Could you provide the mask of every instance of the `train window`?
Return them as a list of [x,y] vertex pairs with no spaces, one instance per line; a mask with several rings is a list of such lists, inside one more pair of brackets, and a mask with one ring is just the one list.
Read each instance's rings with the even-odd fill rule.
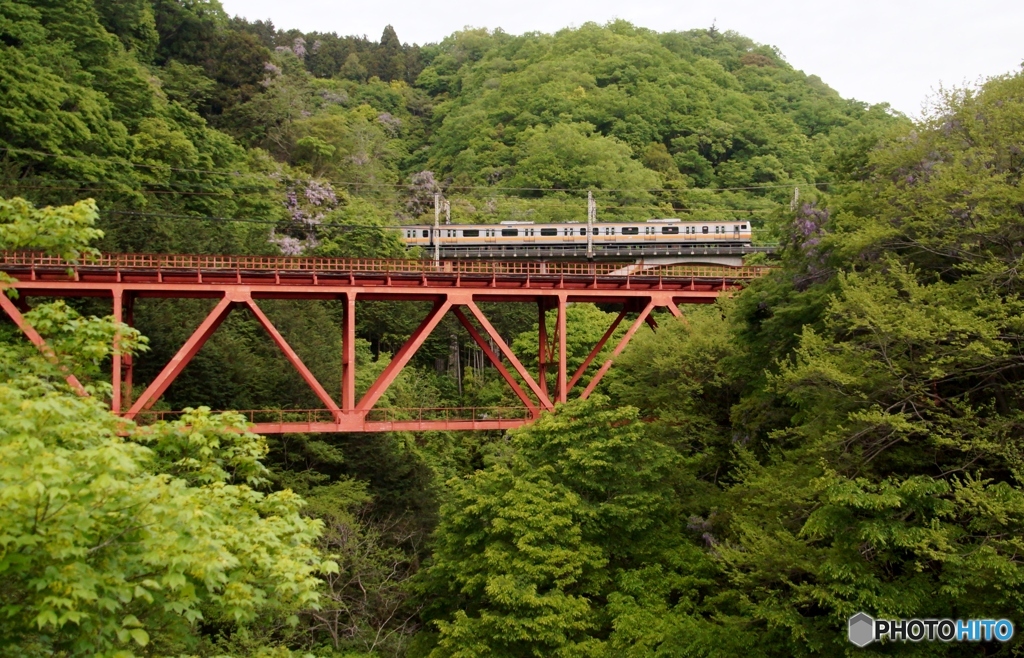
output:
[[557,229],[553,228],[540,228],[540,235],[542,236],[549,237],[557,235]]
[[634,226],[628,226],[622,228],[622,235],[639,235],[639,228]]
[[673,234],[671,235],[679,234],[679,227],[675,226],[663,226],[662,229],[662,234]]
[[703,234],[707,234],[709,233],[709,229],[707,226],[703,226],[705,227],[702,227],[702,232]]
[[587,229],[585,228],[581,228],[580,230],[580,234],[583,235],[587,235]]
[[422,233],[422,237],[426,238],[429,237],[429,231],[427,230],[423,230]]
[[479,237],[479,230],[473,229],[464,229],[462,232],[463,237]]
[[747,229],[747,225],[746,224],[742,224],[741,226],[740,224],[740,229],[745,230]]
[[518,229],[502,229],[501,232],[502,237],[513,237],[518,236],[519,232]]

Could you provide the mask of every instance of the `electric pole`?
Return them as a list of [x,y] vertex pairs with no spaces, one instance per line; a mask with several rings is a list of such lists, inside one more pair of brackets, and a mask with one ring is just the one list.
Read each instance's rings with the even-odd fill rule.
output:
[[434,259],[435,265],[439,265],[440,255],[439,251],[440,243],[440,235],[439,222],[441,206],[440,203],[440,194],[435,193],[434,198],[434,214],[433,243]]
[[596,221],[596,204],[593,197],[592,191],[588,191],[587,227],[587,257],[592,260],[594,255],[593,248],[593,240],[594,224]]

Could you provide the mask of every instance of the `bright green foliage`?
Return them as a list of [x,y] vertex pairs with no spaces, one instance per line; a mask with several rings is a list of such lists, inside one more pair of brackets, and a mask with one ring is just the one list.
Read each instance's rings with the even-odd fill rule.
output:
[[[264,439],[247,431],[244,418],[236,414],[211,415],[207,409],[191,410],[178,420],[140,428],[111,414],[99,393],[109,392],[109,385],[93,385],[117,335],[121,350],[137,353],[145,343],[137,331],[106,318],[84,318],[63,303],[36,307],[25,316],[52,346],[57,362],[52,363],[10,326],[0,339],[0,574],[5,584],[0,596],[0,646],[10,655],[131,655],[138,652],[178,653],[195,645],[192,632],[199,621],[241,628],[267,613],[289,614],[317,604],[318,574],[336,570],[314,547],[323,523],[299,514],[303,501],[289,490],[267,493],[254,489],[266,480]],[[54,248],[71,255],[85,252],[84,239],[94,236],[92,204],[37,210],[20,200],[4,203],[4,241],[26,248]],[[62,379],[67,370],[85,380],[93,396],[77,397]]]
[[[201,411],[172,425],[150,429],[141,438],[163,452],[165,443],[204,443],[210,448],[195,450],[208,461],[174,462],[170,470],[198,471],[200,486],[190,486],[185,480],[162,474],[151,450],[117,436],[120,423],[97,401],[42,390],[26,381],[3,385],[2,512],[4,530],[0,568],[5,578],[3,635],[14,652],[44,655],[55,649],[78,655],[102,655],[154,641],[169,648],[187,638],[190,624],[200,619],[248,624],[266,607],[298,608],[316,601],[317,571],[329,568],[311,546],[321,525],[298,515],[301,499],[287,491],[267,495],[213,474],[221,470],[211,458],[221,441],[260,443],[259,438],[245,432],[241,417],[214,418]],[[187,427],[193,420],[206,427],[196,432]]]
[[81,201],[70,207],[49,207],[38,209],[24,199],[16,198],[10,200],[0,199],[0,244],[6,250],[40,250],[56,254],[69,261],[78,261],[82,256],[95,253],[95,249],[83,248],[87,243],[102,236],[102,232],[94,228],[97,215],[96,204],[91,200]]
[[608,619],[596,602],[616,589],[616,579],[656,553],[671,531],[664,523],[672,502],[665,481],[674,461],[670,450],[647,438],[633,408],[609,410],[606,399],[598,396],[588,401],[572,403],[513,434],[507,457],[463,480],[451,482],[451,495],[443,510],[432,564],[425,575],[439,632],[432,656],[496,655],[501,656],[601,655]]
[[[826,179],[834,150],[844,149],[852,137],[893,122],[883,112],[870,112],[861,104],[844,101],[817,80],[793,70],[773,51],[734,34],[699,31],[659,34],[616,21],[606,26],[591,24],[552,35],[514,37],[500,32],[470,31],[457,33],[425,52],[429,63],[417,81],[440,99],[436,115],[441,119],[430,155],[431,167],[478,183],[500,180],[502,185],[548,182],[544,187],[588,187],[612,190],[609,195],[620,201],[631,201],[614,190],[659,187],[732,187],[811,183]],[[603,151],[602,167],[615,166],[615,152],[625,147],[635,163],[647,165],[646,179],[623,169],[614,177],[578,175],[576,158],[587,150],[562,147],[572,142],[563,137],[555,141],[557,157],[539,169],[531,154],[548,128],[559,137],[583,125],[593,137],[589,152]],[[679,196],[666,196],[678,208],[728,205],[728,195],[712,198],[681,191]],[[779,196],[767,191],[753,194],[785,199],[792,189],[784,189]]]

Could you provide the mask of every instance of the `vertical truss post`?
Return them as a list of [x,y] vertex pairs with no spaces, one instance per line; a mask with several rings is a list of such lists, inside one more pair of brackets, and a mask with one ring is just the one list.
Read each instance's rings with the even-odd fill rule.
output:
[[356,406],[359,411],[369,411],[375,404],[426,339],[452,305],[446,294],[444,302],[436,302],[431,311],[396,354],[392,360]]
[[539,385],[545,396],[548,394],[547,373],[548,355],[548,341],[546,325],[546,313],[547,307],[545,298],[541,297],[538,301],[539,317],[538,323],[539,331],[538,360],[539,366],[538,370],[539,380]]
[[355,407],[355,326],[356,292],[347,292],[346,296],[343,319],[343,337],[342,380],[341,384],[342,400],[342,409],[347,412],[353,411]]
[[0,290],[0,306],[44,356],[51,363],[58,366],[65,375],[65,379],[69,385],[79,396],[88,397],[88,393],[76,377],[64,366],[59,364],[59,360],[53,349],[24,317],[16,306],[7,296],[5,290]]
[[566,313],[567,303],[565,293],[558,294],[557,319],[557,327],[559,358],[558,370],[557,397],[557,402],[565,402],[567,399],[567,366],[566,362],[567,356],[566,333]]
[[[123,406],[130,407],[132,403],[133,371],[134,369],[134,357],[131,353],[122,355],[123,367],[123,382],[124,396],[122,402]],[[134,295],[126,291],[123,298],[125,321],[129,327],[134,327]]]
[[[121,414],[122,394],[122,356],[120,342],[120,331],[115,334],[113,341],[112,366],[112,395],[111,408],[113,413],[117,415]],[[113,316],[116,323],[121,324],[123,320],[123,304],[124,290],[115,287],[112,291],[113,301]]]
[[133,418],[140,412],[150,407],[166,390],[220,325],[226,317],[236,300],[228,292],[221,300],[169,362],[131,407],[125,415],[129,419]]
[[611,356],[601,367],[582,394],[580,399],[586,399],[591,394],[605,374],[611,366],[614,358],[618,356],[625,348],[637,330],[646,320],[655,306],[655,302],[652,298],[647,304],[619,342],[613,352]]

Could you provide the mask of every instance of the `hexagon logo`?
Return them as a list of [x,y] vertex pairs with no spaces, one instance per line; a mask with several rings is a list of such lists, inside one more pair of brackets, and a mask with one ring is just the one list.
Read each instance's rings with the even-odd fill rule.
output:
[[874,638],[874,619],[865,613],[861,612],[852,616],[848,622],[848,635],[849,641],[858,647],[863,647],[871,643]]

